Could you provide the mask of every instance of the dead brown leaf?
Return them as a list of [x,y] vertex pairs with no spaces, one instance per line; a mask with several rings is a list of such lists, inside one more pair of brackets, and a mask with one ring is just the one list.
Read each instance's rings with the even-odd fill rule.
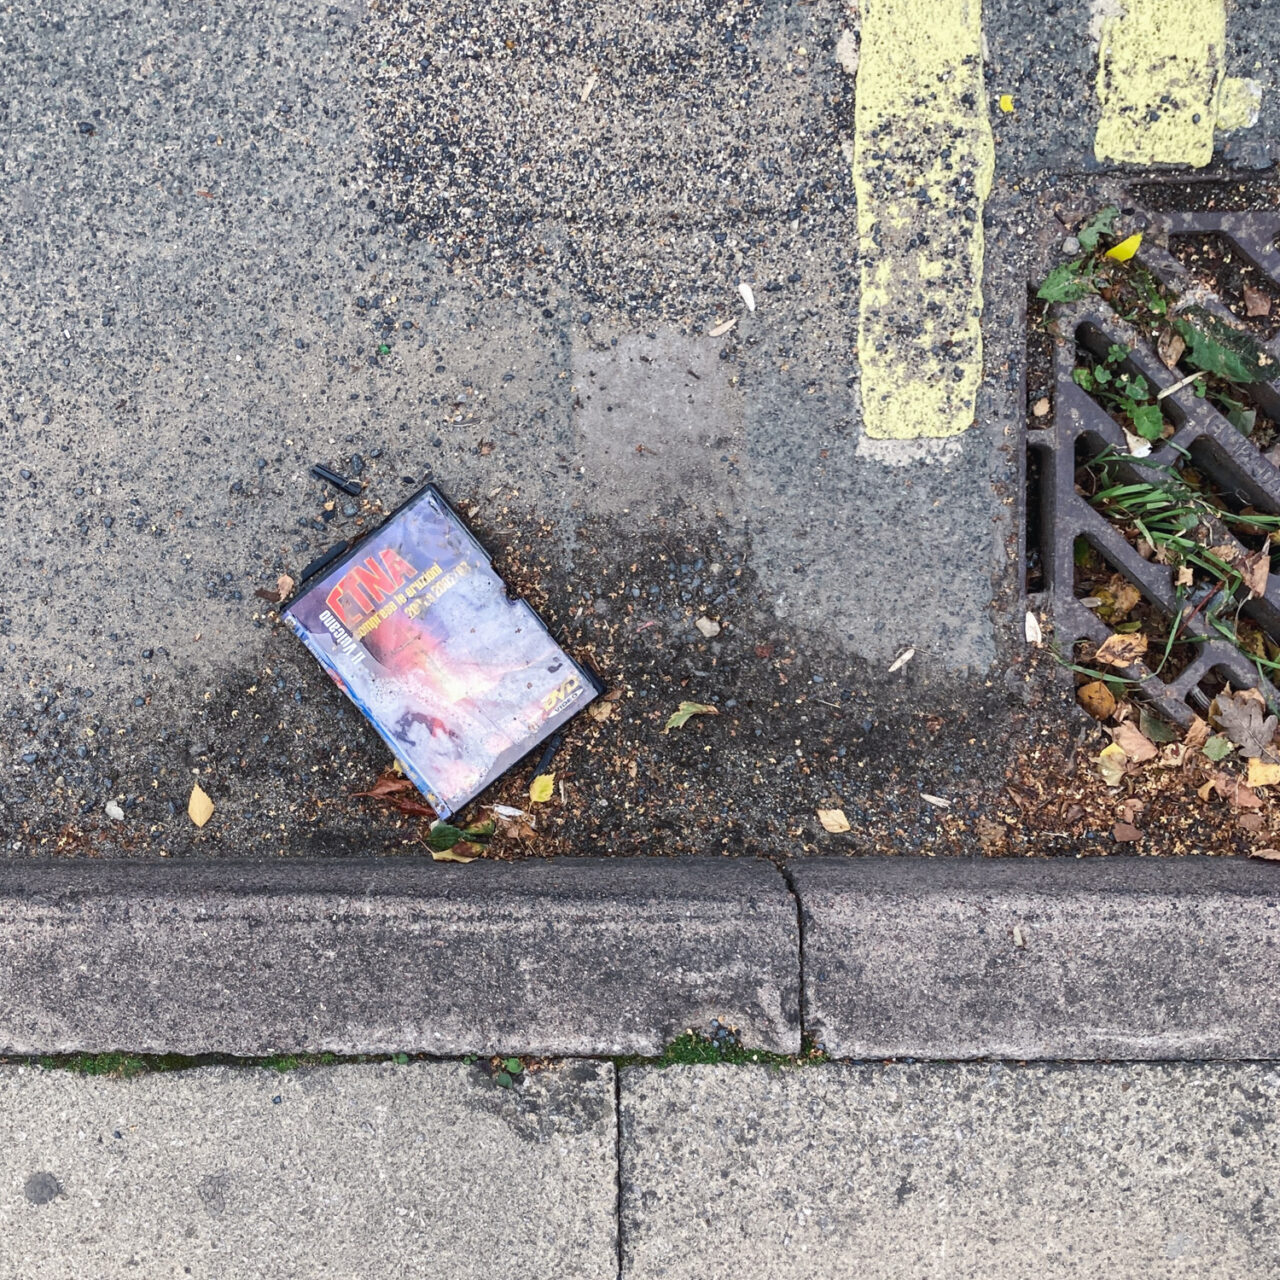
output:
[[1280,861],[1280,850],[1268,847],[1254,850],[1249,853],[1248,857],[1266,860],[1273,860]]
[[447,850],[430,849],[432,859],[436,861],[466,864],[472,861],[482,853],[481,847],[471,842],[460,841]]
[[1240,573],[1243,581],[1249,592],[1251,598],[1259,598],[1265,596],[1270,573],[1269,536],[1260,549],[1243,557],[1235,566]]
[[280,574],[277,579],[277,587],[279,599],[284,600],[292,591],[295,584],[293,578],[286,574]]
[[1231,776],[1216,770],[1209,778],[1214,790],[1224,799],[1238,808],[1247,809],[1256,809],[1261,807],[1263,802],[1248,786]]
[[1175,368],[1185,351],[1186,343],[1180,334],[1170,328],[1165,328],[1159,336],[1157,346],[1159,356],[1163,363],[1171,370]]
[[615,708],[615,703],[604,699],[593,702],[588,709],[588,713],[597,723],[603,723],[611,716]]
[[1139,728],[1131,723],[1123,723],[1110,730],[1114,742],[1120,746],[1129,760],[1134,763],[1143,763],[1156,757],[1157,749],[1154,743],[1141,732]]
[[411,780],[390,770],[381,774],[369,790],[362,792],[351,793],[355,797],[383,798],[413,788]]
[[416,794],[403,794],[387,797],[386,802],[397,811],[410,816],[436,817],[435,811]]
[[1115,842],[1130,842],[1138,840],[1142,837],[1143,833],[1140,829],[1128,822],[1117,822],[1113,828],[1112,835]]
[[420,798],[411,780],[392,771],[382,773],[369,791],[352,793],[356,797],[366,797],[382,800],[396,810],[409,816],[436,816],[434,810]]
[[1280,763],[1280,756],[1273,751],[1271,745],[1280,722],[1275,715],[1268,715],[1265,700],[1258,689],[1232,691],[1228,688],[1216,697],[1210,707],[1209,719],[1247,756],[1254,757],[1266,762]]
[[1145,810],[1146,806],[1145,802],[1136,798],[1130,798],[1121,803],[1119,810],[1120,821],[1133,824],[1139,815]]
[[1194,573],[1190,566],[1183,565],[1178,568],[1175,581],[1175,586],[1186,587],[1194,586]]
[[1265,823],[1263,816],[1257,812],[1247,812],[1239,815],[1236,820],[1238,827],[1254,835],[1263,830]]
[[843,810],[839,808],[817,809],[817,815],[822,826],[829,833],[837,834],[850,831],[851,827]]
[[193,787],[189,797],[188,814],[191,820],[196,826],[201,828],[208,822],[214,811],[214,803],[197,782]]
[[1210,735],[1210,727],[1206,720],[1196,715],[1191,725],[1184,734],[1183,745],[1191,749],[1202,747]]
[[1140,590],[1117,573],[1108,581],[1108,589],[1112,598],[1109,621],[1122,622],[1142,598]]
[[1099,663],[1119,668],[1127,668],[1144,656],[1148,647],[1148,639],[1143,633],[1121,634],[1117,633],[1109,636],[1096,651],[1095,660]]
[[1117,703],[1112,693],[1102,681],[1093,681],[1078,687],[1077,698],[1082,707],[1094,718],[1100,721],[1108,719],[1116,710]]
[[1265,317],[1270,315],[1272,307],[1272,300],[1269,294],[1260,289],[1247,284],[1243,288],[1243,297],[1245,304],[1246,315],[1250,317]]

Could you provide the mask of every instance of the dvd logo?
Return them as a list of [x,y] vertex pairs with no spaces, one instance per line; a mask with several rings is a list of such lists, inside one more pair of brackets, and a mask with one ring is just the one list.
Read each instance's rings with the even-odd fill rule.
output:
[[577,675],[572,675],[542,699],[542,704],[545,712],[550,715],[560,706],[569,700],[571,696],[581,688],[581,681]]

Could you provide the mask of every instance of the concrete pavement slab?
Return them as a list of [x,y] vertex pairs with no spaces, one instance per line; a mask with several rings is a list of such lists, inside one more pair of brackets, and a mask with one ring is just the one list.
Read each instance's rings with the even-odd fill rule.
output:
[[257,1055],[299,1051],[578,1054],[658,1053],[673,1037],[718,1018],[751,1045],[786,1053],[800,1049],[798,925],[795,904],[779,872],[767,862],[705,859],[480,863],[462,867],[400,858],[328,861],[0,863],[0,1052],[127,1051]]
[[793,1071],[699,1067],[625,1070],[621,1076],[623,1277],[627,1280],[778,1280],[873,1276],[881,1280],[1041,1280],[1269,1280],[1280,1271],[1280,1218],[1275,1205],[1280,1166],[1280,1077],[1272,1065],[1094,1066],[825,1066]]
[[1146,1059],[1280,1057],[1280,883],[1269,864],[1215,858],[1145,859],[1131,857],[1102,860],[917,862],[891,859],[813,859],[794,862],[790,873],[804,910],[805,1028],[833,1054],[843,1057]]
[[440,1064],[341,1066],[288,1072],[210,1068],[118,1080],[31,1067],[0,1068],[0,1277],[9,1280],[192,1276],[215,1280],[312,1280],[316,1277],[449,1278],[526,1272],[598,1280],[616,1276],[614,1071],[608,1063],[561,1063],[523,1075],[512,1089],[502,1089],[478,1066]]

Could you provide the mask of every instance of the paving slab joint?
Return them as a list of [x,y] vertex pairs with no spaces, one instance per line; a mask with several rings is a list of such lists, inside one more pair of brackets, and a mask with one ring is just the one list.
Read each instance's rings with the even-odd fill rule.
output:
[[801,1042],[801,1052],[813,1039],[807,1009],[805,971],[805,913],[800,894],[796,887],[789,859],[769,859],[777,868],[787,888],[795,907],[797,937],[798,941],[797,960],[798,1005]]

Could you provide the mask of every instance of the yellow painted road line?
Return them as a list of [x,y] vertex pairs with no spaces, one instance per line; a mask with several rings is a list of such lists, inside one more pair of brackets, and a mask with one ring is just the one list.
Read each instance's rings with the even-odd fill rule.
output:
[[1095,138],[1095,155],[1097,160],[1148,165],[1165,163],[1202,167],[1212,159],[1214,130],[1224,81],[1226,53],[1225,0],[1123,0],[1123,14],[1104,18],[1100,30],[1099,61],[1096,88],[1102,111]]
[[983,249],[982,211],[992,180],[994,152],[984,87],[980,0],[863,0],[856,84],[853,168],[862,272],[858,348],[865,433],[873,440],[955,436],[973,424],[980,377]]

